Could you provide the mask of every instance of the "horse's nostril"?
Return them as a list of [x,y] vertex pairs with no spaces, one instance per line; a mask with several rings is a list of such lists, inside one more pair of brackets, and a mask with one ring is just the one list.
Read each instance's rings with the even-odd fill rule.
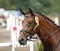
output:
[[19,43],[23,43],[25,41],[22,37],[22,39],[18,40]]
[[22,45],[28,44],[27,43],[27,41],[26,40],[22,38],[23,39],[17,41]]
[[24,41],[23,37],[21,40],[22,41]]

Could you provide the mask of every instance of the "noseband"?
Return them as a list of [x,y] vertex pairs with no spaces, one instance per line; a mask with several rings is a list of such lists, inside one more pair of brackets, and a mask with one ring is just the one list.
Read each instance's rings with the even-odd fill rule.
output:
[[31,34],[31,32],[27,30],[22,30],[19,32],[25,32]]
[[[26,39],[27,40],[31,41],[32,35],[33,33],[27,30],[22,30],[19,32],[23,32],[24,35]],[[29,40],[27,37],[24,33],[24,32],[29,33]]]

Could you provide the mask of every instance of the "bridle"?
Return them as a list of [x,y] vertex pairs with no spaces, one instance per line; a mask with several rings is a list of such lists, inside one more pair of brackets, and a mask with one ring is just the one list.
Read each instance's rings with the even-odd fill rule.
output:
[[[35,22],[33,23],[33,26],[32,26],[32,31],[24,30],[22,29],[20,32],[26,32],[26,33],[29,33],[30,38],[29,39],[27,39],[26,35],[23,33],[26,39],[28,40],[31,40],[33,32],[39,26],[39,22],[38,22],[39,20],[38,19],[37,16],[35,16]],[[37,25],[34,27],[35,24]],[[33,29],[34,28],[34,29]]]
[[[34,30],[38,27],[36,23],[37,22],[33,22],[32,28],[31,31],[22,29],[20,32],[24,32],[23,33],[25,37],[27,40],[31,40],[33,33]],[[29,34],[29,39],[27,39],[27,37],[24,33],[25,32]],[[36,25],[36,26],[35,27],[35,25]]]

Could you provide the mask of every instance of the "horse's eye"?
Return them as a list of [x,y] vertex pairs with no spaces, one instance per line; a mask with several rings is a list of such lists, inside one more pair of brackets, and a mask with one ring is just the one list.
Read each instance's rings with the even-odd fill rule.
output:
[[33,23],[32,22],[28,22],[29,25]]
[[32,24],[32,22],[28,22],[28,26],[29,28]]

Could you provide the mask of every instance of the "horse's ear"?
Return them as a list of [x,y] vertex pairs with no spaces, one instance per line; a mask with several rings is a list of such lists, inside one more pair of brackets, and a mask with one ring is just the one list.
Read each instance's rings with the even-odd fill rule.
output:
[[29,10],[32,16],[33,15],[35,14],[33,12],[30,7]]
[[22,14],[25,15],[26,15],[26,12],[24,10],[20,9],[19,9]]

